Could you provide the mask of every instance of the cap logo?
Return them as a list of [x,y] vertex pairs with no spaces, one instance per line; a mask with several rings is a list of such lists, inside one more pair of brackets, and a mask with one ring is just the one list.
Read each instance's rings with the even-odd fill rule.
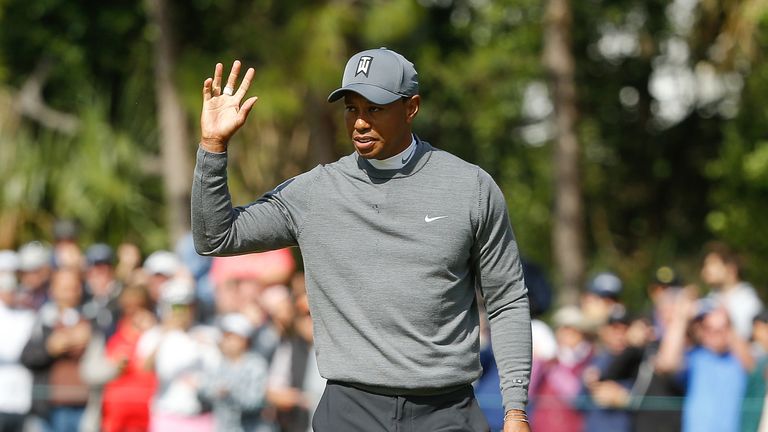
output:
[[373,59],[373,57],[369,56],[362,56],[359,60],[356,71],[355,76],[359,75],[360,73],[364,74],[367,79],[369,73],[369,69]]

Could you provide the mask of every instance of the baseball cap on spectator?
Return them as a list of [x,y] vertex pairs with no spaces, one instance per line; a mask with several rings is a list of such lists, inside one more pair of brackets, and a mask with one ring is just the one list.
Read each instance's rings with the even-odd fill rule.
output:
[[555,312],[553,316],[553,322],[556,328],[565,327],[573,328],[584,332],[588,332],[594,329],[593,325],[578,307],[570,305],[562,307]]
[[21,247],[18,252],[19,266],[19,270],[24,271],[34,271],[46,266],[50,266],[52,259],[52,252],[48,247],[37,241],[33,241],[26,244]]
[[195,290],[192,282],[184,278],[173,278],[164,283],[161,287],[161,302],[166,305],[187,305],[192,304],[195,300]]
[[16,290],[18,286],[18,282],[14,274],[9,272],[0,272],[0,292],[11,292]]
[[754,322],[757,322],[768,323],[768,309],[764,309],[756,315],[753,319]]
[[254,327],[248,318],[239,313],[231,313],[222,317],[219,325],[223,333],[234,333],[244,338],[248,339],[253,335]]
[[173,253],[169,251],[160,250],[149,255],[144,262],[143,267],[146,273],[153,275],[158,274],[170,277],[174,276],[178,272],[180,263],[178,257]]
[[97,243],[88,247],[85,253],[88,265],[91,266],[102,264],[112,265],[114,261],[114,256],[112,248],[108,245],[103,243]]
[[664,286],[681,286],[683,283],[677,271],[672,267],[667,265],[663,265],[656,269],[653,276],[653,283],[657,285]]
[[608,317],[607,322],[608,325],[615,324],[621,324],[628,325],[632,322],[632,318],[628,312],[623,308],[614,308]]
[[588,283],[588,290],[589,292],[601,297],[614,298],[618,298],[623,288],[622,281],[614,274],[610,272],[600,272]]
[[11,250],[0,250],[0,272],[16,272],[19,268],[19,260],[18,256],[16,252]]
[[342,97],[349,91],[359,94],[368,100],[376,104],[387,104],[404,97],[410,97],[418,94],[419,90],[418,74],[415,69],[414,65],[399,53],[382,47],[382,48],[366,50],[353,55],[346,64],[342,80],[342,86],[331,93],[328,98],[328,102],[334,102]]
[[696,304],[696,310],[694,320],[699,320],[704,318],[708,314],[714,311],[718,308],[718,304],[713,298],[707,297],[697,299]]

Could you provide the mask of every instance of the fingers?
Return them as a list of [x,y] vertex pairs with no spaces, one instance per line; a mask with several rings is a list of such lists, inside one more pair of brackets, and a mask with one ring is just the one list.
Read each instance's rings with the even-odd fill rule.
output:
[[240,71],[241,67],[241,63],[239,60],[235,60],[231,69],[230,73],[228,77],[226,86],[230,88],[234,91]]
[[243,104],[238,113],[238,120],[242,125],[246,119],[258,98],[254,96],[246,100]]
[[237,91],[236,95],[240,98],[244,97],[248,90],[252,82],[255,75],[255,71],[253,68],[249,68],[246,73]]
[[[203,90],[203,98],[205,103],[212,98],[224,95],[235,96],[238,101],[242,99],[249,89],[255,75],[255,71],[252,67],[248,69],[236,93],[232,93],[224,90],[228,88],[234,90],[241,70],[242,65],[239,60],[235,60],[227,79],[226,87],[222,88],[223,66],[220,62],[216,64],[213,78],[208,78],[204,81]],[[247,113],[254,104],[256,99],[252,98],[245,102],[249,106],[244,114],[247,117]]]
[[212,84],[213,80],[212,78],[208,78],[204,81],[203,90],[203,96],[204,102],[206,102],[211,99],[212,95]]
[[212,96],[217,96],[221,95],[221,87],[223,71],[223,64],[217,63],[215,67],[214,77],[212,83]]

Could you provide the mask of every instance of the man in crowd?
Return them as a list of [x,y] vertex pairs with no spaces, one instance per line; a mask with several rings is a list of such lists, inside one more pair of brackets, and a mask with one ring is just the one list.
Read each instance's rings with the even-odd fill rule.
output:
[[742,280],[742,272],[741,265],[738,255],[729,247],[722,243],[716,242],[708,245],[706,253],[701,270],[701,279],[714,290],[710,296],[725,308],[728,313],[730,320],[738,335],[746,340],[750,338],[753,318],[762,310],[763,305],[752,285]]
[[488,174],[446,152],[438,150],[411,132],[420,107],[417,73],[412,63],[396,52],[383,48],[359,52],[347,61],[341,87],[329,95],[329,102],[344,99],[346,130],[356,151],[334,163],[314,169],[285,182],[247,207],[233,208],[228,191],[226,172],[228,141],[245,121],[257,98],[244,98],[254,76],[253,68],[247,71],[240,86],[235,90],[242,65],[236,60],[222,90],[223,65],[217,63],[213,77],[204,81],[200,144],[192,191],[192,220],[196,249],[203,255],[231,255],[290,246],[302,247],[320,374],[329,380],[312,422],[317,431],[398,430],[488,430],[488,426],[469,386],[481,373],[478,357],[479,319],[475,290],[479,289],[488,311],[506,411],[505,431],[529,431],[525,410],[531,358],[530,314],[518,251],[501,191]]

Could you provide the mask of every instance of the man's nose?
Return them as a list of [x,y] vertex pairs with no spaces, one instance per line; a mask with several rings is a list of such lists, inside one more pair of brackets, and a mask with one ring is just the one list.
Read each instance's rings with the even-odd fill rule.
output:
[[370,125],[368,121],[361,115],[359,115],[355,121],[355,122],[354,126],[356,130],[366,130],[370,128]]

